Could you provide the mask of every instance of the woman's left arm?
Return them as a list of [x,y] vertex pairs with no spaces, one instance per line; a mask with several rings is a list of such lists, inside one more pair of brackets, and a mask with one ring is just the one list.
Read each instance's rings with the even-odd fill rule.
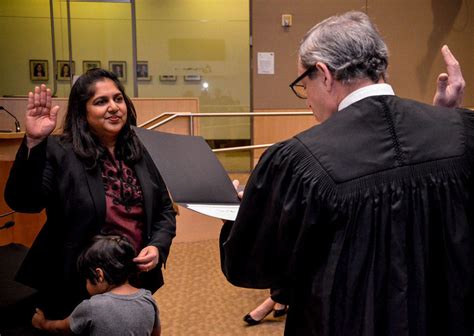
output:
[[158,265],[165,264],[168,256],[172,241],[176,234],[176,226],[175,211],[166,186],[162,178],[146,152],[145,157],[150,174],[153,178],[153,192],[152,220],[147,239],[147,246],[143,248],[134,260],[137,264],[138,268],[143,271],[149,271]]
[[[157,220],[152,223],[152,229],[150,233],[151,239],[134,260],[140,270],[146,272],[154,268],[158,265],[165,264],[170,250],[172,239],[174,238],[176,230],[175,212],[171,204],[171,207],[166,206],[159,214]],[[171,201],[166,191],[166,196],[172,205]],[[159,212],[159,209],[153,209],[154,212]]]

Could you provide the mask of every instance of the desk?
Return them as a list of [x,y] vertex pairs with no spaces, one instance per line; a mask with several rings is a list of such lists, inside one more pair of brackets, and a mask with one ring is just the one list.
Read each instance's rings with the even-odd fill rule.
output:
[[8,161],[13,162],[17,151],[26,132],[10,132],[6,133],[0,132],[0,161]]
[[[44,223],[46,217],[44,212],[37,214],[33,214],[15,213],[6,217],[0,218],[0,225],[12,220],[15,222],[15,226],[8,229],[0,230],[0,245],[5,245],[11,243],[19,243],[29,247],[35,238]],[[5,202],[4,197],[4,191],[7,179],[18,149],[25,134],[24,132],[10,132],[6,133],[0,133],[0,215],[12,211]]]

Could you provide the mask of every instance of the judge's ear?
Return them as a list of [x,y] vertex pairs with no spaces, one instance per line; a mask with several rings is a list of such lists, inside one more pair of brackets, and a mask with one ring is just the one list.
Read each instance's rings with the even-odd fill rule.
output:
[[321,74],[320,74],[322,78],[321,79],[323,84],[327,89],[329,91],[331,90],[335,80],[333,75],[329,69],[327,65],[321,62],[316,62],[316,67]]
[[97,277],[97,282],[100,283],[104,282],[105,279],[103,270],[100,268],[96,268],[95,270]]

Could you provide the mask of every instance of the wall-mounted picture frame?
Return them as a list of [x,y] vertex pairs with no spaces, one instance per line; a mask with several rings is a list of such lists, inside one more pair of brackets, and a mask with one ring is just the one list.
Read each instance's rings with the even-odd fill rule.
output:
[[48,61],[46,60],[29,60],[30,74],[30,80],[33,81],[46,81],[49,79],[48,76],[49,73],[48,68]]
[[83,73],[86,73],[88,70],[96,68],[101,68],[101,63],[100,61],[84,60],[83,63]]
[[74,61],[71,62],[71,66],[68,60],[58,60],[57,63],[57,80],[60,81],[70,81],[71,77],[75,74],[75,65]]
[[190,81],[194,82],[201,81],[201,75],[184,75],[184,80],[186,81]]
[[109,61],[109,71],[113,72],[118,78],[118,79],[122,81],[126,81],[126,75],[127,71],[126,66],[126,62],[124,61]]
[[151,77],[149,73],[148,61],[137,61],[137,65],[136,72],[137,80],[142,81],[150,81],[151,79]]
[[160,81],[167,82],[176,82],[177,78],[177,76],[175,75],[160,75],[159,78]]

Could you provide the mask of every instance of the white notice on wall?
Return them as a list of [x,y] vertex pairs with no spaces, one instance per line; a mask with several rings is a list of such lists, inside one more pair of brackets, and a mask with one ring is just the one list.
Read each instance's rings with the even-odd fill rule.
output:
[[274,74],[274,52],[258,52],[257,63],[257,73],[260,74]]

